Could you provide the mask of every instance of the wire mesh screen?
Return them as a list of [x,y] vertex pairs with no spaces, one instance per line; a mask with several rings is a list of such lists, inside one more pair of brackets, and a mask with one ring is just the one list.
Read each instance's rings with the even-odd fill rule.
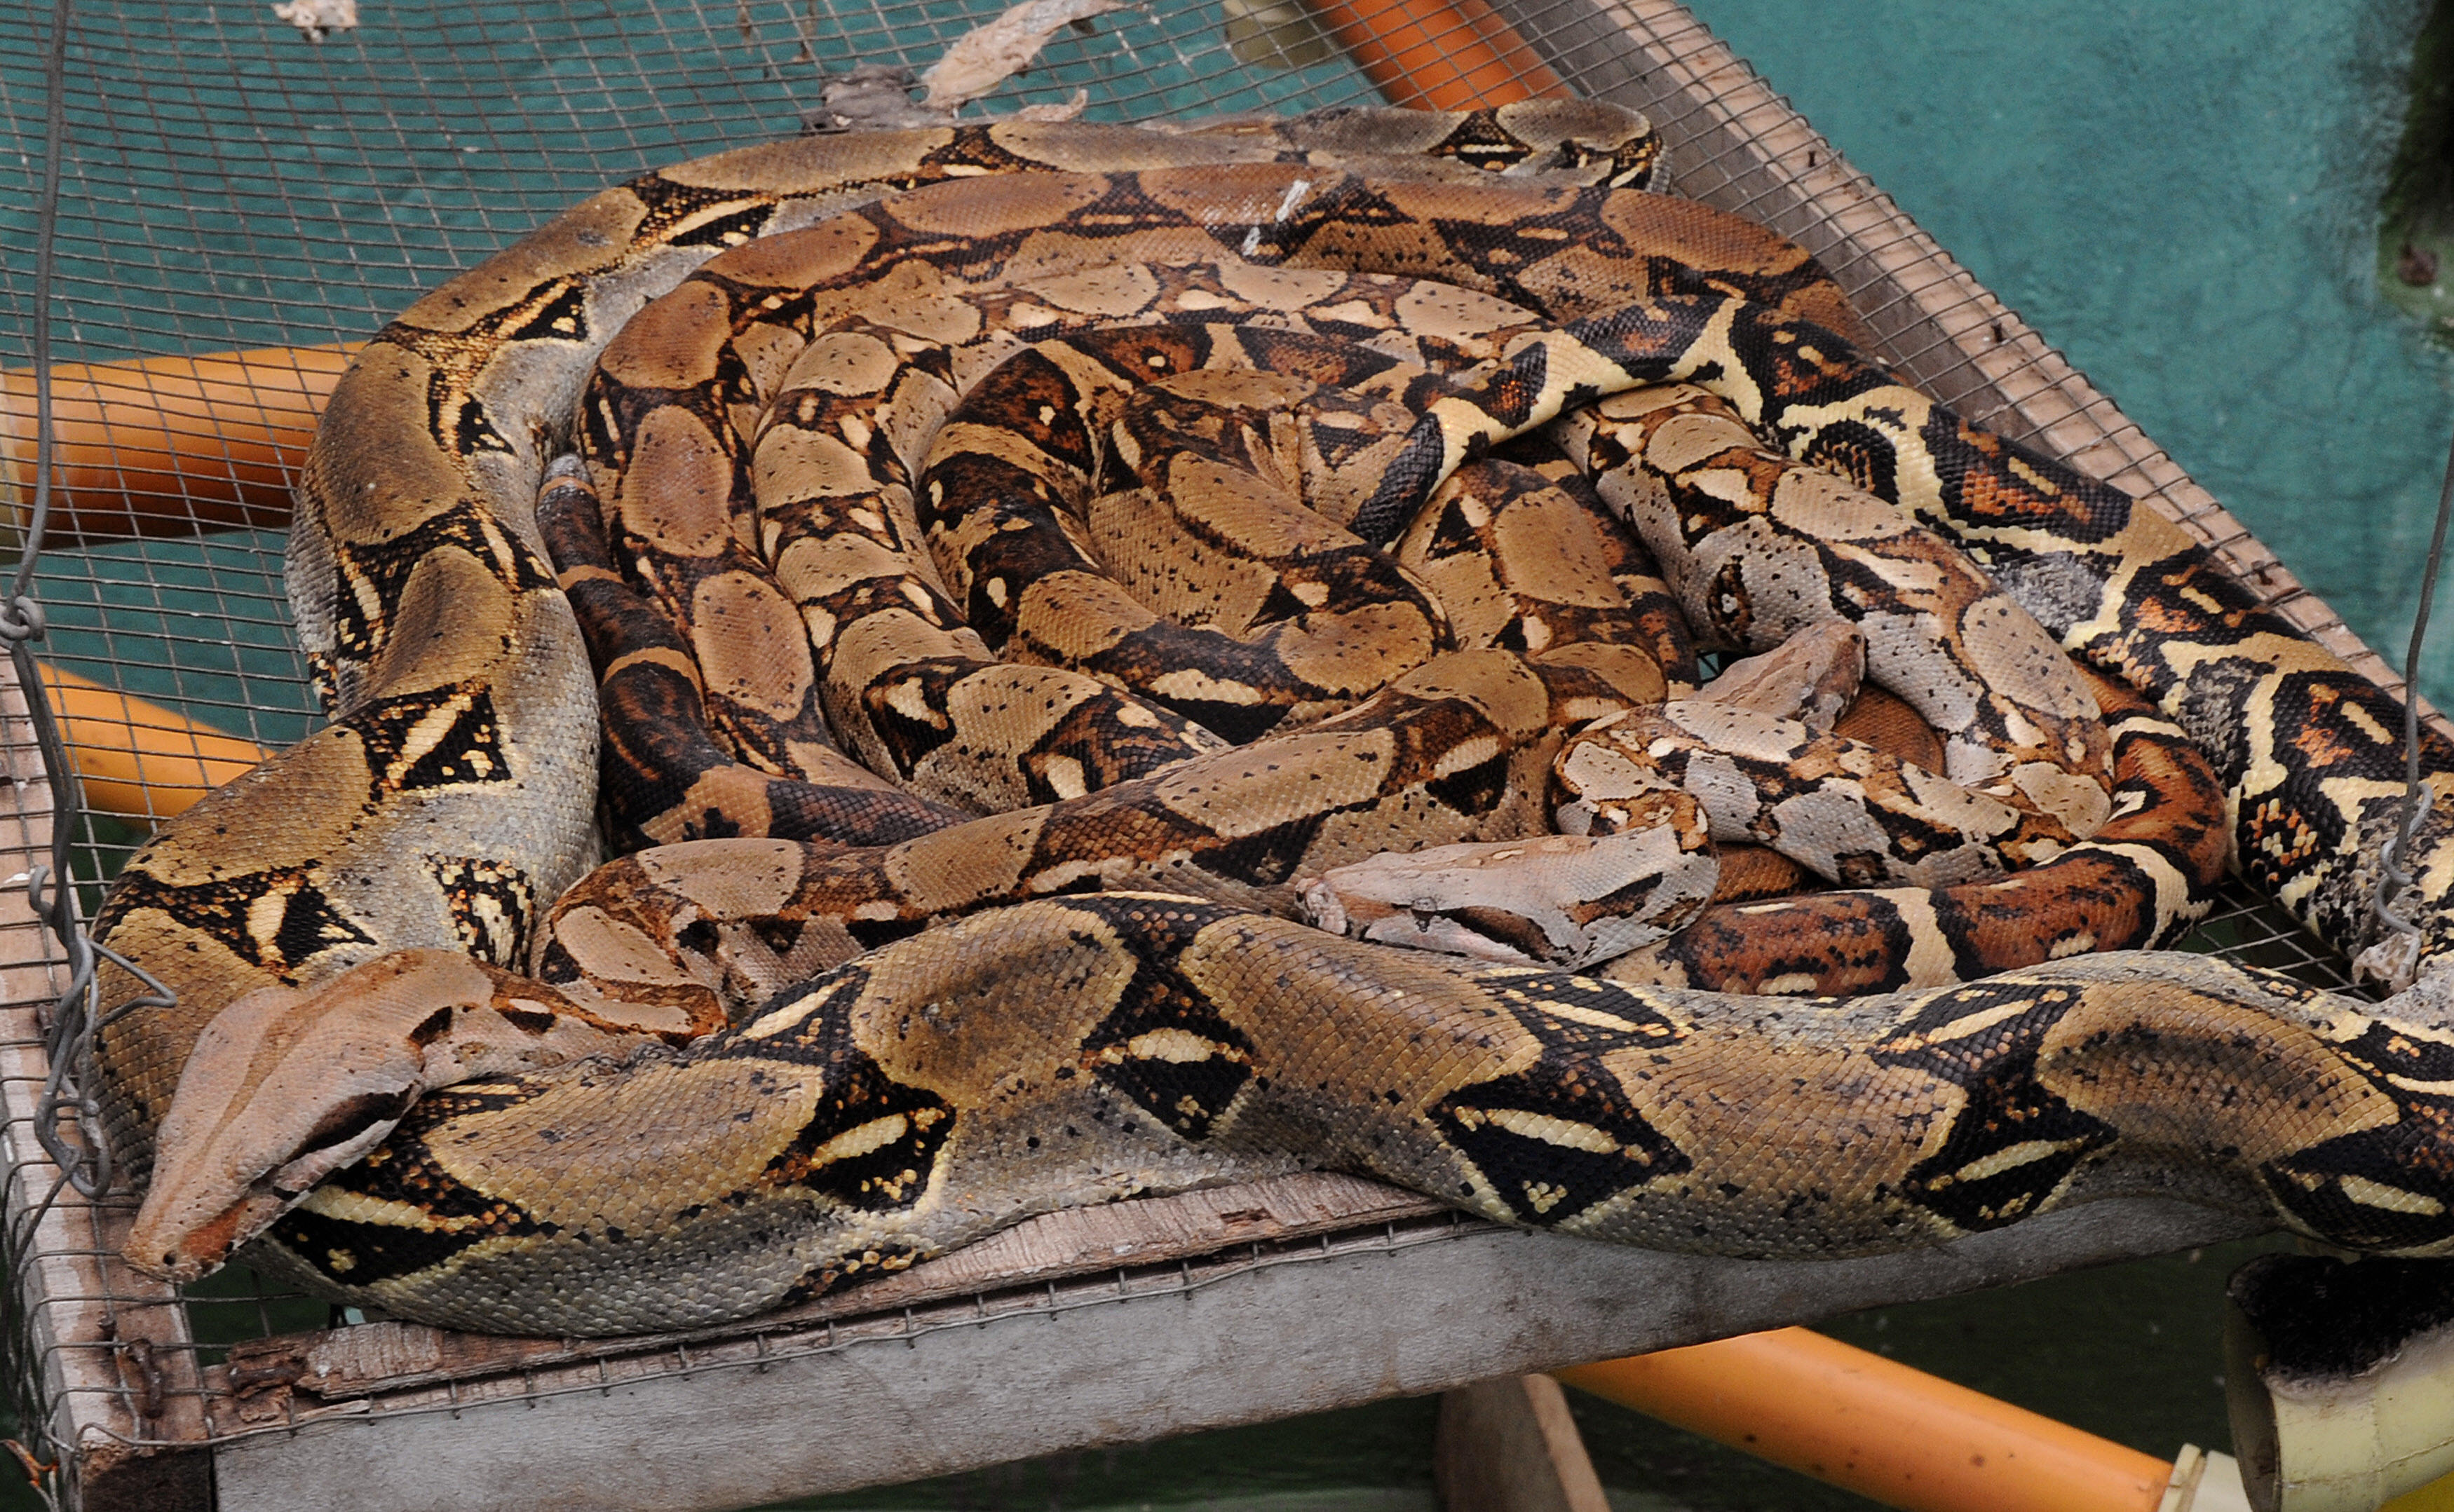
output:
[[[360,26],[315,41],[262,5],[75,6],[68,48],[67,125],[53,301],[55,358],[65,363],[358,342],[414,297],[589,191],[658,164],[799,130],[826,74],[863,61],[924,65],[996,7],[974,5],[370,6]],[[80,514],[51,548],[43,579],[52,661],[272,746],[298,738],[312,718],[280,588],[278,529],[194,533],[219,521],[215,482],[191,468],[127,497],[120,519]],[[1371,86],[1334,51],[1303,68],[1243,63],[1215,6],[1168,6],[1101,17],[1087,32],[1060,31],[1029,73],[974,112],[1064,101],[1087,89],[1094,118],[1293,109],[1368,98]],[[0,120],[20,182],[0,210],[8,244],[0,364],[30,365],[36,179],[42,153],[47,7],[0,14]],[[233,451],[226,468],[235,478],[251,462]]]
[[[367,0],[353,28],[315,35],[265,3],[91,3],[60,8],[67,23],[50,360],[61,425],[91,442],[66,463],[35,587],[50,623],[42,651],[73,744],[152,746],[154,765],[114,803],[73,815],[72,868],[85,916],[157,813],[314,724],[281,574],[284,473],[347,349],[424,291],[605,184],[672,161],[798,131],[822,108],[825,81],[861,63],[923,68],[1001,7],[994,0],[533,1],[478,6]],[[1679,189],[1764,221],[1822,257],[1910,377],[1977,418],[2163,503],[2275,600],[2376,676],[2384,669],[2129,423],[1960,270],[1674,5],[1656,1],[1156,0],[1060,29],[1025,72],[962,112],[971,119],[1082,99],[1086,119],[1117,121],[1571,90],[1645,109],[1667,137]],[[11,1256],[22,1294],[11,1339],[23,1442],[48,1461],[96,1430],[119,1444],[195,1443],[247,1429],[206,1400],[233,1390],[230,1344],[326,1323],[324,1304],[262,1292],[243,1270],[191,1291],[183,1312],[112,1265],[102,1210],[58,1194],[25,1127],[30,1091],[10,1104]],[[51,7],[0,12],[0,240],[1,479],[21,526],[30,479],[35,308]],[[2191,942],[2330,987],[2347,984],[2343,965],[2263,901],[2239,894]],[[0,1083],[37,1089],[44,1073],[34,1014],[61,986],[39,929],[0,930],[11,1016]],[[19,722],[13,817],[31,854],[50,823]],[[194,417],[239,391],[272,442],[231,439]],[[64,1297],[96,1322],[60,1323]]]

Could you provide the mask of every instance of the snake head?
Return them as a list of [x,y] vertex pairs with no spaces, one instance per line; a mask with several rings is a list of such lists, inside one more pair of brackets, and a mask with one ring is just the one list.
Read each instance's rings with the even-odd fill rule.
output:
[[158,1134],[152,1180],[123,1252],[132,1267],[181,1283],[208,1275],[305,1197],[319,1180],[361,1159],[386,1138],[422,1093],[471,1077],[532,1069],[604,1047],[598,1030],[560,1017],[552,991],[444,950],[410,950],[388,955],[311,988],[270,986],[236,999],[208,1025],[191,1052]]

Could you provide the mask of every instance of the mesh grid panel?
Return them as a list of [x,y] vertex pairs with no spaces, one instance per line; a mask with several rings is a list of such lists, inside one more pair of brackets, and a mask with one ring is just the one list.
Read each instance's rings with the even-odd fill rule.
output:
[[[310,370],[431,288],[598,187],[657,165],[798,130],[825,75],[862,62],[923,67],[998,4],[638,0],[466,6],[367,0],[359,28],[313,42],[263,4],[95,3],[73,8],[50,353],[65,386],[91,364],[260,349],[259,370]],[[1130,120],[1432,98],[1438,87],[1567,89],[1645,109],[1669,140],[1680,190],[1753,216],[1814,250],[1859,302],[1894,365],[1962,412],[2158,501],[2308,628],[2384,682],[2386,669],[2131,424],[1947,257],[1680,9],[1664,0],[1465,0],[1436,9],[1371,0],[1158,0],[1059,33],[1028,71],[965,113],[973,117],[1089,95],[1088,119]],[[278,467],[235,448],[177,478],[151,476],[79,513],[43,550],[36,593],[50,616],[49,663],[266,746],[293,741],[314,723],[281,580],[279,520],[231,521],[234,481]],[[0,922],[0,964],[10,975],[0,1077],[11,1089],[10,1250],[36,1303],[12,1315],[14,1362],[29,1443],[116,1411],[116,1442],[186,1442],[282,1427],[205,1411],[229,1344],[323,1324],[324,1304],[266,1293],[242,1270],[196,1289],[169,1326],[158,1292],[118,1288],[99,1210],[53,1191],[23,1117],[43,1073],[33,1016],[61,986],[41,931],[13,914]],[[30,453],[33,241],[43,146],[48,6],[0,12],[0,368],[10,369],[0,470],[20,509]],[[2348,984],[2343,965],[2269,904],[2238,890],[2189,943],[2333,988]],[[145,832],[141,820],[73,814],[84,908]],[[20,785],[0,811],[34,849],[50,820],[38,789]],[[458,1399],[448,1383],[396,1411],[450,1411]],[[111,1337],[65,1337],[71,1303]],[[1385,1242],[1430,1243],[1457,1226],[1445,1220]],[[12,716],[13,772],[38,769]],[[149,368],[167,388],[198,376],[174,363]],[[108,1355],[108,1366],[63,1367],[79,1351]],[[132,442],[124,471],[148,464]]]

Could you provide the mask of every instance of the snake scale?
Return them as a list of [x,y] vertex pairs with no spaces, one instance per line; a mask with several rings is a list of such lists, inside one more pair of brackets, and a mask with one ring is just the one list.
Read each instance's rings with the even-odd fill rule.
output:
[[[110,1136],[153,1182],[129,1253],[156,1273],[191,1278],[233,1250],[329,1296],[459,1327],[591,1335],[735,1318],[947,1248],[1036,1211],[1317,1164],[1377,1174],[1507,1223],[1735,1256],[1841,1255],[1940,1241],[2092,1197],[2146,1190],[2258,1213],[2343,1247],[2418,1255],[2454,1246],[2453,1038],[2428,982],[2375,1010],[2192,956],[2070,953],[2160,944],[2203,906],[2228,858],[2325,937],[2360,948],[2400,786],[2401,706],[2254,602],[2176,527],[2107,487],[1968,424],[1860,355],[1868,334],[1812,258],[1744,221],[1644,189],[1659,150],[1624,111],[1548,104],[1449,117],[1372,110],[1200,132],[1009,124],[803,139],[681,165],[601,194],[412,307],[342,379],[309,457],[290,565],[301,628],[335,712],[329,727],[164,826],[108,895],[101,932],[178,995],[164,1008],[114,975],[95,1049]],[[1400,951],[1294,923],[1297,882],[1394,850],[1527,845],[1558,808],[1599,833],[1638,814],[1802,846],[1867,887],[1719,907],[1595,976]],[[1754,651],[1844,619],[1872,675],[1912,692],[1900,638],[1946,641],[1961,669],[1930,676],[1952,789],[1835,732],[1821,674],[1784,710],[1744,678],[1701,687],[1676,601],[1716,649]],[[2408,977],[2454,930],[2454,850],[2441,796],[2409,849],[2419,949],[2373,956]],[[1976,794],[2038,867],[2002,878],[1952,827]],[[609,831],[639,851],[596,869],[600,674]],[[1843,790],[1863,846],[1807,832]],[[1459,908],[1458,934],[1540,948]],[[1109,599],[1126,578],[1168,604],[1161,617]],[[1955,858],[1937,873],[1886,871],[1901,849]],[[1739,738],[1793,755],[1740,772]],[[1797,786],[1798,760],[1846,782]]]

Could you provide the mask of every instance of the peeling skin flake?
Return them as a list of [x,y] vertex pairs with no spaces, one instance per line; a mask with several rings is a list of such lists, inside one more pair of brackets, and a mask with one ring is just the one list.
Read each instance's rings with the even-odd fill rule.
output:
[[332,31],[354,30],[358,23],[356,0],[290,0],[271,7],[277,17],[295,26],[312,40],[319,42]]
[[920,78],[928,90],[924,106],[950,109],[991,91],[1028,64],[1060,28],[1125,8],[1123,0],[1027,0],[957,39]]

